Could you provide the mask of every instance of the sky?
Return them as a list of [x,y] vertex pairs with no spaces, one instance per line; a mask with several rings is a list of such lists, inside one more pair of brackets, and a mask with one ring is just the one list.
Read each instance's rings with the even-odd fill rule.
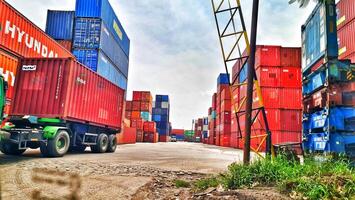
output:
[[[170,118],[173,128],[191,129],[191,120],[208,115],[208,110],[212,102],[212,94],[216,91],[218,74],[225,72],[215,21],[210,0],[109,0],[112,5],[131,41],[127,99],[131,99],[133,90],[150,91],[154,94],[166,94],[170,96],[171,111]],[[296,5],[288,5],[288,0],[260,0],[258,32],[257,43],[267,45],[280,45],[290,47],[301,47],[301,26],[306,20],[314,6],[314,2],[306,8],[301,9]],[[58,10],[75,10],[75,0],[6,0],[18,10],[41,28],[45,29],[47,9]],[[250,30],[250,26],[252,6],[252,0],[241,0],[247,30]]]

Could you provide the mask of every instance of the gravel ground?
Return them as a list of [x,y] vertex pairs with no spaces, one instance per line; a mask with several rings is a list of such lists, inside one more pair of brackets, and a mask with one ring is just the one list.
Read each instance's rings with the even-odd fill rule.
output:
[[15,199],[287,199],[270,188],[266,188],[255,190],[241,190],[230,192],[211,190],[204,193],[194,194],[188,189],[174,187],[174,180],[178,179],[192,181],[214,174],[225,171],[230,163],[242,161],[242,152],[238,150],[207,145],[181,142],[183,143],[169,143],[120,145],[114,154],[93,154],[87,149],[87,153],[79,154],[69,154],[62,158],[42,158],[38,150],[29,150],[21,157],[6,156],[0,153],[0,163],[1,191],[0,200]]

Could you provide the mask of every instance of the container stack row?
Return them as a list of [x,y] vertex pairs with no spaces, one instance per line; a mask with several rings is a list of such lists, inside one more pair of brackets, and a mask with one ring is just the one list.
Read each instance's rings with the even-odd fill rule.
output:
[[159,134],[159,142],[167,142],[169,141],[170,129],[169,117],[170,113],[170,105],[169,96],[167,95],[156,95],[155,102],[153,106],[153,121],[156,122],[157,126],[157,131]]
[[208,144],[209,128],[209,117],[204,117],[203,120],[202,130],[201,137],[201,142],[205,144]]
[[[354,78],[355,66],[351,64],[351,60],[337,60],[338,53],[341,58],[351,58],[355,51],[353,48],[355,44],[354,39],[354,29],[350,29],[354,22],[355,1],[342,0],[338,4],[338,43],[333,44],[329,41],[336,41],[336,35],[331,32],[327,32],[328,25],[331,23],[324,14],[325,6],[319,3],[306,22],[302,29],[303,47],[303,67],[302,71],[303,77],[303,139],[304,149],[309,152],[332,153],[345,153],[349,155],[355,156],[355,98],[355,80]],[[334,46],[339,46],[339,52],[326,47],[330,44]],[[328,41],[322,38],[330,38]],[[322,30],[320,32],[314,30]]]
[[[290,48],[278,46],[270,46],[258,45],[256,52],[256,62],[255,67],[257,76],[259,81],[260,91],[263,99],[262,100],[265,110],[270,130],[272,133],[272,140],[273,144],[278,144],[288,142],[301,142],[302,118],[302,104],[301,99],[302,95],[301,74],[301,48]],[[265,147],[264,137],[257,137],[266,134],[265,129],[264,120],[260,112],[252,126],[252,135],[251,146],[255,149],[259,148],[264,149]],[[245,105],[244,101],[247,91],[246,92],[247,85],[245,84],[233,90],[232,96],[235,103],[235,107],[245,111]],[[245,113],[239,114],[239,124],[241,131],[239,133],[236,125],[233,126],[232,134],[234,139],[245,135]],[[253,108],[257,108],[261,107],[260,100],[257,93],[257,90],[254,86],[253,99]],[[242,140],[240,142],[238,139],[232,143],[234,147],[237,142],[239,148],[243,148],[244,144]],[[237,124],[237,117],[233,111],[232,124]],[[241,76],[238,81],[241,84],[246,81],[246,76]],[[237,63],[234,67],[240,69]],[[258,112],[254,111],[253,116]],[[244,69],[246,73],[247,66]]]
[[216,116],[217,118],[216,111],[216,101],[217,93],[214,93],[212,96],[212,107],[210,107],[209,112],[209,131],[208,140],[208,144],[212,145],[216,144]]
[[55,39],[65,48],[71,51],[80,62],[118,86],[125,90],[127,89],[127,83],[129,59],[129,53],[130,41],[108,0],[77,0],[75,11],[55,11],[49,10],[47,15],[46,32]]
[[183,129],[172,129],[170,134],[171,136],[175,136],[177,141],[185,141],[185,134],[184,136],[185,130]]
[[190,142],[194,142],[196,141],[195,137],[195,133],[194,130],[185,130],[184,134],[185,140],[185,141]]

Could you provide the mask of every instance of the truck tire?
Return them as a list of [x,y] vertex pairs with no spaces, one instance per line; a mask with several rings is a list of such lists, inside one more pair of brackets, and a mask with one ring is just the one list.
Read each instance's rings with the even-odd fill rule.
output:
[[96,145],[91,146],[91,148],[92,152],[97,153],[103,153],[107,151],[109,142],[108,140],[108,136],[105,134],[100,134],[98,137],[96,144]]
[[109,143],[108,145],[107,152],[112,153],[116,151],[117,145],[117,140],[116,135],[111,134],[108,139]]
[[69,148],[70,144],[70,138],[68,132],[64,130],[59,130],[56,135],[53,139],[48,140],[47,145],[47,156],[52,157],[60,157],[64,156],[67,152]]
[[6,155],[21,155],[27,150],[25,149],[18,149],[18,145],[10,142],[9,142],[4,141],[0,142],[0,151]]

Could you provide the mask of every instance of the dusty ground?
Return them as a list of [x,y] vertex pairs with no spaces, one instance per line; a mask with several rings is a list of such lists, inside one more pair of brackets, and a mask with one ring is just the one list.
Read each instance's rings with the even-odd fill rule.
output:
[[193,194],[189,189],[176,188],[173,181],[177,179],[191,181],[224,171],[230,163],[242,161],[242,152],[238,150],[191,143],[160,143],[156,144],[146,144],[120,145],[114,154],[93,154],[88,151],[83,154],[69,154],[62,158],[42,158],[37,150],[29,150],[21,157],[6,156],[0,153],[0,162],[1,192],[0,199],[54,199],[97,199],[286,199],[271,189],[243,190],[228,192],[209,191],[204,193]]

